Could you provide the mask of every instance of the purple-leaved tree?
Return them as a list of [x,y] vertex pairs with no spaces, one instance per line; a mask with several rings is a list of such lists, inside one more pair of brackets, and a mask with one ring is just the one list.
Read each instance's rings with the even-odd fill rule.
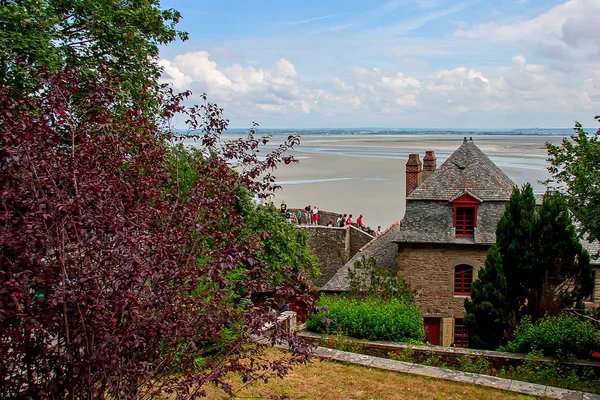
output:
[[[262,356],[263,346],[252,340],[273,317],[259,307],[246,308],[238,299],[250,290],[304,297],[306,285],[297,268],[266,269],[255,257],[261,242],[241,232],[246,228],[238,197],[240,188],[267,195],[274,185],[269,172],[281,162],[295,162],[283,153],[299,141],[291,136],[277,150],[260,159],[256,151],[268,141],[252,133],[245,139],[222,143],[219,136],[228,126],[221,109],[210,103],[188,109],[181,104],[188,94],[175,95],[163,86],[162,116],[151,119],[142,107],[119,95],[120,82],[102,67],[93,76],[67,68],[55,74],[35,71],[40,90],[20,96],[0,88],[0,373],[0,396],[7,398],[149,398],[161,393],[173,393],[182,398],[202,396],[205,383],[212,382],[231,392],[224,376],[233,371],[245,382],[285,374],[293,363],[306,361],[311,349],[295,337],[275,328],[267,333],[268,340],[289,343],[294,356],[268,360]],[[169,143],[177,137],[164,126],[176,114],[186,114],[202,150],[193,159],[194,179],[186,179]]]

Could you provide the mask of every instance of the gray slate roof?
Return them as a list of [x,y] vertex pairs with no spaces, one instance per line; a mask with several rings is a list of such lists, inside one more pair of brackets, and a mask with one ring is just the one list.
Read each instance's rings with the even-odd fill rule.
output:
[[353,269],[356,262],[361,261],[363,257],[367,258],[374,257],[378,266],[386,268],[397,268],[397,246],[392,243],[393,238],[397,236],[399,229],[399,223],[396,221],[385,230],[382,235],[376,237],[364,246],[343,266],[335,274],[320,290],[323,292],[339,292],[348,291],[350,287],[350,279],[348,275],[350,270]]
[[511,179],[486,156],[473,142],[465,140],[461,146],[435,171],[413,191],[408,195],[407,200],[442,200],[451,201],[467,192],[482,201],[509,201],[514,185]]

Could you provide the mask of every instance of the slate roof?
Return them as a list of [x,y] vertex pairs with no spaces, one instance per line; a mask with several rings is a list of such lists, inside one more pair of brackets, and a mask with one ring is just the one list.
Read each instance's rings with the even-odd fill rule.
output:
[[594,266],[600,266],[600,242],[596,241],[590,242],[586,239],[582,238],[581,242],[583,246],[589,253],[591,257],[591,261],[590,263]]
[[[364,257],[368,258],[373,257],[376,261],[378,266],[391,269],[397,267],[397,247],[392,243],[392,239],[397,236],[399,229],[399,223],[397,220],[387,228],[380,236],[376,237],[364,246],[344,265],[339,269],[336,273],[320,290],[323,292],[341,292],[348,291],[350,287],[350,282],[349,271],[354,268],[355,263],[359,261]],[[365,276],[367,283],[370,278]]]
[[463,143],[449,158],[414,190],[408,195],[407,200],[443,200],[450,201],[467,192],[481,201],[509,201],[514,185],[511,179],[486,156],[472,141],[465,138]]

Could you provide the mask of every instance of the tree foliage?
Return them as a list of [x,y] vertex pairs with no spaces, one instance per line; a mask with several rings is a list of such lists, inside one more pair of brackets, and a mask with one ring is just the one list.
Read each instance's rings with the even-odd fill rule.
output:
[[[590,242],[600,240],[600,129],[591,135],[584,131],[580,123],[576,123],[572,137],[563,138],[561,145],[546,144],[548,150],[550,166],[549,170],[558,186],[555,188],[565,195],[568,202],[569,208],[580,225],[582,231]],[[594,118],[600,122],[600,115]]]
[[[121,81],[100,66],[95,77],[74,69],[36,76],[46,90],[42,94],[15,96],[10,86],[0,89],[0,174],[2,178],[0,225],[0,384],[4,397],[54,398],[71,397],[151,397],[162,391],[200,395],[204,382],[214,382],[231,391],[222,378],[232,370],[246,381],[285,373],[289,367],[278,360],[261,362],[259,345],[250,340],[272,318],[263,310],[247,310],[237,304],[241,292],[266,290],[302,293],[303,283],[293,268],[274,270],[258,260],[259,244],[245,237],[247,226],[236,194],[240,187],[265,194],[272,188],[271,178],[255,179],[282,161],[293,162],[283,151],[298,143],[293,136],[265,159],[257,158],[257,147],[269,139],[256,140],[252,131],[248,138],[221,144],[220,133],[228,126],[217,106],[207,103],[189,110],[180,105],[184,96],[167,96],[161,107],[165,119],[183,111],[201,133],[197,138],[204,150],[194,161],[195,178],[183,182],[180,167],[164,139],[173,136],[158,129],[164,123],[149,117],[142,104],[132,103],[125,113],[112,114],[111,109],[123,103]],[[269,338],[287,341],[298,353],[297,361],[304,360],[309,348],[276,328]],[[246,168],[236,171],[231,167],[241,161]],[[240,361],[250,355],[252,364]],[[278,280],[278,287],[268,284]]]
[[562,314],[556,316],[542,318],[535,322],[529,317],[525,317],[517,328],[514,339],[500,350],[521,353],[539,352],[545,356],[551,356],[566,359],[578,358],[583,359],[590,359],[593,352],[600,350],[600,332],[591,321],[582,319],[572,315]]
[[397,273],[396,269],[384,268],[378,265],[374,257],[368,258],[363,256],[362,260],[356,262],[353,267],[348,270],[349,288],[348,295],[353,298],[360,299],[377,299],[388,300],[395,298],[408,303],[415,303],[414,294],[409,288],[403,276]]
[[506,280],[508,308],[511,315],[507,316],[514,321],[517,316],[516,314],[527,298],[532,271],[536,262],[535,248],[536,236],[536,220],[535,199],[531,185],[527,184],[521,188],[515,187],[503,214],[498,223],[496,233],[496,241],[502,260],[503,272]]
[[[250,193],[243,188],[237,191],[242,207],[241,212],[246,224],[245,233],[249,239],[258,240],[261,245],[255,258],[274,270],[280,270],[285,267],[292,267],[296,273],[300,273],[315,280],[320,274],[320,263],[317,257],[307,244],[308,240],[308,234],[293,224],[287,222],[276,209],[273,205],[255,206],[250,199]],[[277,281],[272,283],[276,285],[285,280],[285,276],[279,276]]]
[[12,94],[23,92],[34,93],[39,87],[38,72],[44,70],[59,71],[67,66],[89,73],[95,73],[99,64],[109,69],[112,75],[119,80],[122,93],[140,102],[143,92],[156,91],[156,83],[161,71],[160,66],[156,63],[160,45],[168,44],[177,38],[187,40],[187,34],[174,28],[182,16],[174,9],[162,10],[158,0],[3,0],[0,9],[0,84],[12,87]]
[[485,267],[479,271],[478,278],[472,283],[470,299],[465,299],[465,305],[466,313],[464,317],[464,322],[469,334],[469,347],[484,349],[495,350],[501,343],[506,323],[508,307],[506,279],[503,270],[502,257],[498,250],[498,246],[494,245],[489,251],[485,263]]
[[514,329],[524,315],[530,316],[534,321],[547,315],[558,315],[563,308],[571,307],[592,291],[592,275],[589,255],[580,242],[564,199],[557,193],[549,192],[544,195],[541,206],[537,210],[531,185],[527,184],[520,188],[516,187],[497,226],[496,243],[489,251],[485,267],[473,284],[471,299],[464,302],[467,312],[465,320],[469,330],[470,344],[476,347],[492,348],[500,342],[504,336],[510,338]]
[[592,272],[589,253],[584,249],[578,236],[565,200],[562,196],[556,193],[548,193],[544,196],[541,206],[538,211],[537,232],[538,239],[536,247],[537,259],[532,275],[527,303],[524,312],[532,316],[534,320],[542,317],[546,314],[557,315],[562,310],[590,294],[593,288],[592,277]]

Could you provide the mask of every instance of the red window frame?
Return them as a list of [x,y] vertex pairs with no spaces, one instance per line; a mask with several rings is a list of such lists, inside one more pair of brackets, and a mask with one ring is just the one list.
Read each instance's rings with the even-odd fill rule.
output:
[[454,267],[454,295],[467,296],[471,295],[471,287],[473,279],[473,267],[469,265],[465,264],[461,264]]
[[477,212],[480,202],[466,193],[461,196],[452,202],[453,212],[453,225],[455,229],[455,236],[458,238],[474,238],[475,227],[477,226]]
[[463,319],[455,319],[454,324],[454,343],[455,347],[460,347],[464,348],[468,347],[468,333],[464,324]]

